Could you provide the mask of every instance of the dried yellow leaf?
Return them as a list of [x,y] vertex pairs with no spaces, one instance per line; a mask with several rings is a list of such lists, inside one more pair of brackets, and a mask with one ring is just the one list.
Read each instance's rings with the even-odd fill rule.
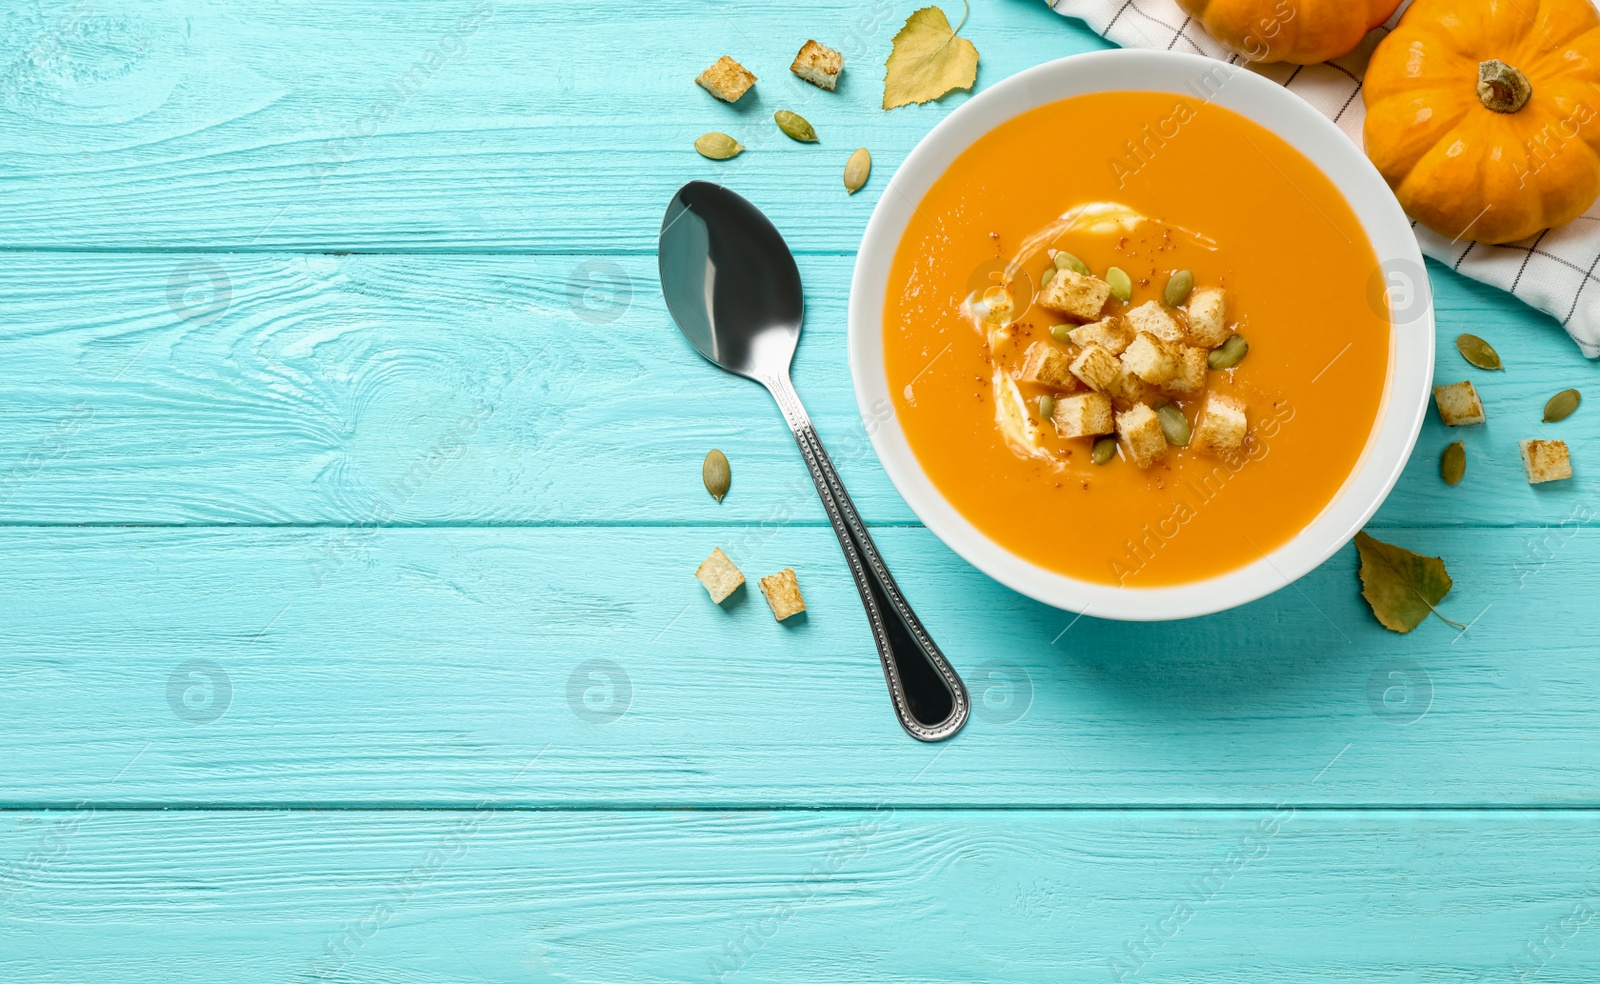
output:
[[1409,633],[1432,613],[1447,623],[1464,631],[1466,627],[1439,614],[1435,607],[1451,590],[1453,583],[1441,558],[1424,556],[1403,548],[1377,540],[1364,532],[1358,532],[1355,541],[1361,563],[1359,573],[1363,594],[1381,625],[1397,633]]
[[976,81],[979,53],[971,42],[957,35],[959,27],[952,29],[944,12],[939,7],[926,7],[913,13],[893,40],[891,53],[887,59],[883,108],[890,109],[904,105],[932,101],[955,89],[970,89]]

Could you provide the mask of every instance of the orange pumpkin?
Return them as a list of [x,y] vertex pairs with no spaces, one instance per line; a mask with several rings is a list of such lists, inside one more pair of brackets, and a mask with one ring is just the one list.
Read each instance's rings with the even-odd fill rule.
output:
[[1385,22],[1400,5],[1401,0],[1178,0],[1180,6],[1218,40],[1250,61],[1313,64],[1343,55],[1355,49],[1367,33]]
[[1491,243],[1513,242],[1581,215],[1600,194],[1600,18],[1590,0],[1415,0],[1397,27],[1374,51],[1364,82],[1366,152],[1411,216],[1442,235]]

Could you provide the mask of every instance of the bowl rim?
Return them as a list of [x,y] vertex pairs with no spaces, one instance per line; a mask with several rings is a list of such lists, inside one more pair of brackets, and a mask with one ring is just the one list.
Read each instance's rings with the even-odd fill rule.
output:
[[[1067,56],[1020,72],[974,95],[940,122],[913,148],[879,197],[856,256],[848,308],[849,360],[857,404],[873,447],[887,475],[922,523],[952,550],[993,579],[1030,598],[1071,612],[1124,621],[1160,621],[1201,616],[1240,606],[1288,586],[1328,560],[1359,532],[1395,486],[1414,448],[1431,399],[1435,349],[1434,303],[1422,255],[1411,225],[1385,182],[1358,146],[1318,110],[1278,84],[1244,68],[1193,54],[1132,49],[1112,49]],[[1251,563],[1199,581],[1152,587],[1123,586],[1076,579],[1022,558],[993,541],[951,505],[923,470],[900,426],[884,368],[882,318],[890,264],[909,219],[932,184],[962,152],[997,125],[1038,106],[1077,95],[1118,90],[1171,92],[1214,102],[1272,130],[1314,164],[1335,185],[1355,213],[1379,261],[1368,294],[1390,301],[1392,329],[1388,372],[1378,418],[1357,465],[1333,499],[1295,536]],[[1393,300],[1402,291],[1407,299],[1402,306]]]

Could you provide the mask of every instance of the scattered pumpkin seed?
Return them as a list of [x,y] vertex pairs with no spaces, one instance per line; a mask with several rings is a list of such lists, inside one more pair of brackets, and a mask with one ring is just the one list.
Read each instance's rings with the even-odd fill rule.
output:
[[1117,453],[1117,439],[1113,436],[1105,436],[1097,439],[1092,446],[1091,458],[1095,465],[1106,465]]
[[724,160],[737,156],[745,147],[727,133],[713,132],[703,135],[695,141],[695,149],[704,157],[715,160]]
[[1070,333],[1075,327],[1070,324],[1059,324],[1051,327],[1050,332],[1052,336],[1055,340],[1064,344],[1072,342]]
[[1486,341],[1480,337],[1470,334],[1460,334],[1456,340],[1457,348],[1466,361],[1478,368],[1486,370],[1500,370],[1504,368],[1501,359],[1495,349]]
[[1063,251],[1059,251],[1054,254],[1053,261],[1056,270],[1071,270],[1077,274],[1087,276],[1091,274],[1091,270],[1083,261],[1072,254]]
[[1171,445],[1182,447],[1189,444],[1191,437],[1191,425],[1177,405],[1167,404],[1157,410],[1158,419],[1167,441]]
[[703,463],[702,474],[703,482],[708,492],[720,503],[729,490],[731,483],[731,471],[729,462],[724,453],[717,449],[713,449],[706,456]]
[[1235,367],[1246,355],[1248,351],[1248,344],[1240,334],[1233,334],[1216,349],[1209,353],[1207,359],[1209,367],[1214,370],[1226,370]]
[[867,181],[871,170],[871,156],[869,151],[863,147],[854,151],[847,162],[844,172],[844,185],[848,194],[853,194],[861,189]]
[[1464,476],[1466,465],[1466,457],[1463,442],[1458,440],[1448,445],[1444,450],[1441,456],[1440,463],[1441,476],[1447,484],[1453,486],[1459,483]]
[[1055,400],[1052,395],[1046,394],[1038,397],[1038,408],[1041,419],[1048,420],[1052,418],[1055,405]]
[[1164,301],[1167,306],[1175,308],[1184,304],[1188,298],[1194,286],[1194,278],[1192,272],[1188,270],[1179,270],[1169,279],[1164,292]]
[[1052,266],[1046,269],[1040,281],[1039,289],[1044,290],[1051,284],[1060,271]]
[[1543,417],[1543,422],[1555,422],[1563,420],[1572,414],[1579,406],[1581,399],[1581,393],[1575,389],[1568,389],[1555,394],[1545,405]]
[[775,121],[782,132],[796,141],[805,142],[817,142],[818,137],[812,125],[803,117],[791,111],[785,110],[778,110],[774,116]]
[[1133,284],[1130,277],[1126,272],[1117,267],[1110,267],[1107,272],[1105,279],[1110,286],[1112,294],[1119,300],[1126,303],[1131,300]]

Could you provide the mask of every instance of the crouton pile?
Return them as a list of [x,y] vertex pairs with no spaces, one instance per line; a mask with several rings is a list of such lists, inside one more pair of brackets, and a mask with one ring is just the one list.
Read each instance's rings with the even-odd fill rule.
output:
[[[743,573],[719,547],[697,568],[695,575],[707,591],[713,603],[720,605],[746,583]],[[776,620],[780,622],[807,610],[793,567],[786,567],[778,573],[759,579],[758,584]]]
[[[843,57],[840,52],[812,39],[806,41],[797,54],[789,70],[798,77],[824,90],[835,91],[843,66]],[[720,101],[736,104],[760,79],[732,57],[724,55],[697,77],[695,82]]]
[[1153,299],[1131,307],[1118,301],[1119,314],[1106,312],[1114,293],[1107,280],[1067,268],[1047,272],[1044,289],[1034,298],[1037,305],[1077,325],[1055,327],[1047,340],[1034,341],[1023,354],[1017,381],[1038,387],[1052,398],[1050,419],[1060,439],[1098,439],[1114,435],[1122,456],[1142,469],[1158,463],[1173,446],[1157,411],[1178,398],[1200,405],[1184,444],[1216,456],[1229,456],[1241,450],[1248,432],[1248,415],[1243,401],[1208,390],[1211,353],[1234,335],[1226,320],[1226,297],[1221,287],[1196,287],[1181,307],[1173,308]]

